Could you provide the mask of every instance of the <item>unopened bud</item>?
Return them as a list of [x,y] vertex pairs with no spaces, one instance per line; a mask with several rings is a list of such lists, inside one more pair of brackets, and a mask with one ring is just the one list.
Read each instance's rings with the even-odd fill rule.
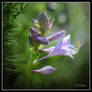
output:
[[47,65],[49,66],[46,66],[38,70],[32,70],[32,73],[39,73],[47,75],[48,74],[52,74],[56,69],[54,67]]

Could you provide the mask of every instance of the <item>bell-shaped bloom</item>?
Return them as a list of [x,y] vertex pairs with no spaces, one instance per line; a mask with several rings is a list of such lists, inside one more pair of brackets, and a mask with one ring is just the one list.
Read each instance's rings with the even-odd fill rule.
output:
[[54,50],[51,52],[49,52],[49,57],[50,55],[53,56],[51,55],[57,56],[61,55],[70,56],[73,60],[73,55],[77,53],[79,50],[81,46],[81,43],[78,47],[74,47],[71,43],[70,34],[68,35],[61,40],[56,46]]
[[34,63],[35,63],[44,59],[54,56],[61,56],[59,55],[70,56],[73,60],[73,55],[77,53],[79,50],[81,46],[80,42],[79,41],[77,46],[79,47],[75,47],[72,45],[71,44],[70,34],[68,35],[61,40],[60,41],[56,46],[57,47],[51,47],[47,49],[42,49],[39,51],[43,51],[47,53],[48,53],[48,55],[39,59],[40,60],[35,60]]
[[40,69],[36,70],[32,70],[32,73],[39,73],[47,75],[48,74],[52,74],[56,69],[53,67],[49,65],[47,66],[46,66]]

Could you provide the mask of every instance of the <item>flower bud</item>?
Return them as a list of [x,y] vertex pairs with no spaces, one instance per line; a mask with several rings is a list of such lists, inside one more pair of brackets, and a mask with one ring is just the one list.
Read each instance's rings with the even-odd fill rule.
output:
[[55,18],[52,23],[50,25],[50,31],[51,31],[55,23]]
[[49,22],[51,20],[49,20],[47,24],[46,23],[45,32],[47,35],[50,31],[51,32],[52,29],[55,23],[55,21],[54,19],[52,23]]
[[60,31],[62,32],[59,32],[53,35],[48,38],[49,41],[53,41],[58,39],[62,37],[65,33],[65,31]]
[[40,36],[38,36],[37,39],[38,40],[40,44],[44,44],[48,45],[48,40],[47,39]]
[[32,70],[32,73],[39,73],[47,75],[48,74],[52,74],[56,69],[54,67],[47,65],[49,66],[46,66],[38,70]]
[[39,15],[38,19],[38,23],[40,26],[43,31],[48,21],[48,19],[47,15],[43,12]]

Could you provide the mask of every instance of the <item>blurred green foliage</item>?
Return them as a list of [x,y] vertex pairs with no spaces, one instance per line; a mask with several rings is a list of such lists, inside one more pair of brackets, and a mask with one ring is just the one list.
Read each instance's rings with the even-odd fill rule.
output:
[[[4,86],[3,84],[4,89],[12,88],[13,89],[21,89],[19,88],[25,89],[27,88],[34,89],[75,89],[79,88],[80,89],[84,89],[89,88],[89,3],[3,3],[3,62],[3,76]],[[74,60],[73,61],[70,57],[64,56],[58,56],[49,58],[43,62],[41,63],[36,67],[35,68],[39,69],[44,66],[47,65],[51,65],[56,68],[56,72],[50,75],[33,74],[27,78],[25,74],[27,66],[27,63],[28,59],[32,52],[30,51],[29,36],[30,33],[29,30],[30,27],[33,26],[32,18],[38,19],[37,18],[37,17],[42,11],[46,12],[48,16],[50,16],[55,19],[55,26],[49,35],[53,34],[58,31],[65,29],[66,31],[66,35],[71,33],[71,37],[72,43],[76,44],[76,41],[80,40],[80,41],[84,42],[84,43],[79,52],[74,56]],[[59,40],[57,40],[46,47],[49,47],[57,44]],[[77,85],[85,85],[83,86],[75,86]]]

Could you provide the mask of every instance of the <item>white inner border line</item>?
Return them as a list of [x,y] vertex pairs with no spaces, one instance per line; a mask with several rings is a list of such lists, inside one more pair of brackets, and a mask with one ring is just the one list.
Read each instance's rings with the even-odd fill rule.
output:
[[[27,90],[63,90],[61,91],[66,90],[80,90],[78,91],[83,90],[90,90],[91,86],[90,75],[91,71],[90,70],[91,69],[90,62],[90,1],[88,2],[19,2],[15,1],[17,2],[10,1],[12,2],[4,1],[3,0],[1,7],[2,5],[2,46],[3,44],[3,3],[88,3],[89,4],[89,89],[3,89],[3,67],[2,67],[2,71],[1,74],[2,72],[1,81],[2,82],[1,85],[2,90],[12,90],[10,91],[15,90],[17,91],[18,90],[24,90],[22,91]],[[3,45],[2,47],[2,58],[3,56]],[[3,57],[2,59],[2,66],[3,66]]]

